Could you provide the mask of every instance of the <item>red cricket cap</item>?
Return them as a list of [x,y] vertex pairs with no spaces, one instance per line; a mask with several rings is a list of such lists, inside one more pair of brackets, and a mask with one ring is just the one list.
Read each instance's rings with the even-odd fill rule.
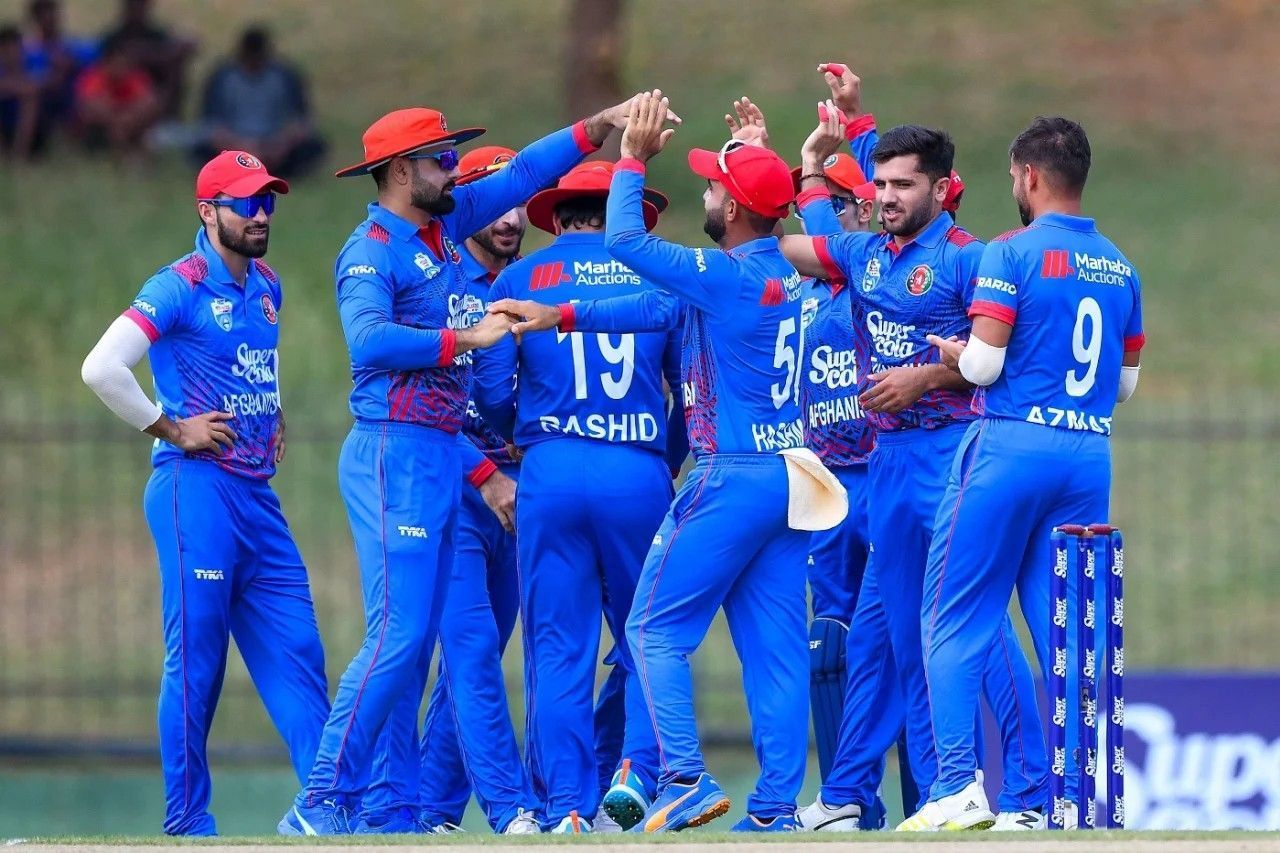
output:
[[720,152],[698,149],[691,150],[688,155],[688,163],[693,172],[706,179],[723,183],[731,197],[755,213],[772,218],[785,218],[795,197],[795,190],[790,171],[779,155],[772,151],[758,146],[742,144],[732,148],[733,139]]
[[222,193],[238,198],[244,198],[266,191],[287,194],[290,187],[285,180],[272,176],[257,157],[245,151],[226,150],[209,160],[198,173],[195,186],[196,199],[212,199]]
[[479,147],[460,157],[458,168],[461,175],[454,184],[461,185],[479,179],[499,170],[517,156],[514,150],[502,146],[490,145]]
[[473,127],[450,132],[443,113],[433,109],[417,107],[397,110],[383,116],[369,126],[362,136],[364,161],[338,171],[335,177],[344,177],[368,174],[370,170],[398,156],[402,156],[435,145],[456,145],[485,133],[485,128]]
[[[849,154],[841,152],[830,156],[823,162],[823,170],[827,179],[852,193],[858,201],[874,201],[876,196],[874,183],[868,180],[856,160]],[[791,171],[794,189],[799,193],[800,179],[802,171],[800,166]]]
[[952,170],[950,174],[950,184],[942,205],[943,210],[953,214],[958,211],[965,188],[965,185],[958,173]]
[[[580,163],[563,176],[555,187],[541,191],[529,199],[526,209],[529,222],[536,227],[553,234],[557,233],[554,211],[558,205],[570,198],[586,196],[607,197],[615,166],[615,162],[595,160]],[[659,215],[668,205],[668,198],[658,191],[645,187],[642,204],[646,229],[651,230],[656,225]]]

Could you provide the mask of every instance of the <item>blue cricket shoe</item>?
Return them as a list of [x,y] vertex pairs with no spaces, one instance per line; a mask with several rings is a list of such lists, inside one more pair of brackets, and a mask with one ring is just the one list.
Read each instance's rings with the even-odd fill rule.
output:
[[704,771],[691,783],[672,782],[663,789],[647,811],[642,821],[633,826],[630,831],[647,833],[672,832],[703,825],[727,813],[731,806],[730,800],[711,776]]
[[792,832],[800,831],[800,826],[794,814],[781,815],[768,818],[760,818],[754,815],[748,814],[731,828],[731,832],[755,832],[759,833]]
[[346,835],[351,833],[350,815],[346,806],[332,799],[327,799],[314,806],[306,806],[297,801],[293,805],[276,826],[279,835],[296,836]]
[[651,804],[650,788],[639,771],[632,768],[630,759],[624,759],[619,770],[615,772],[610,788],[603,798],[601,805],[604,811],[625,831],[630,829],[641,821]]

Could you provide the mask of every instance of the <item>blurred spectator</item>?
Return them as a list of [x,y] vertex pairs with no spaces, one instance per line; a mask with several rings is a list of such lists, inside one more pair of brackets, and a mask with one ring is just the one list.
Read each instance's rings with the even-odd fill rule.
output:
[[63,33],[60,3],[56,0],[33,0],[28,7],[30,26],[24,44],[26,69],[41,86],[43,115],[46,119],[57,121],[70,118],[74,97],[74,86],[77,75],[97,58],[97,45],[92,40],[68,36]]
[[151,79],[134,57],[134,42],[118,39],[109,39],[103,44],[99,61],[80,75],[76,85],[76,109],[80,128],[86,143],[92,148],[105,146],[119,156],[132,159],[147,152],[146,134],[161,116],[161,105]]
[[194,39],[180,38],[151,19],[152,0],[121,0],[121,18],[118,24],[103,35],[103,42],[119,39],[134,43],[137,59],[151,79],[165,119],[176,121],[180,119],[185,87],[187,65],[196,51],[197,43]]
[[0,26],[0,150],[14,159],[26,159],[42,148],[45,134],[40,117],[40,86],[26,70],[23,54],[21,33],[14,25]]
[[325,148],[311,121],[305,83],[300,73],[275,57],[270,36],[265,29],[254,27],[243,31],[236,55],[220,64],[210,75],[203,93],[202,117],[207,133],[204,143],[196,148],[195,158],[202,163],[226,149],[246,150],[258,156],[272,173],[288,178],[298,175],[317,163]]

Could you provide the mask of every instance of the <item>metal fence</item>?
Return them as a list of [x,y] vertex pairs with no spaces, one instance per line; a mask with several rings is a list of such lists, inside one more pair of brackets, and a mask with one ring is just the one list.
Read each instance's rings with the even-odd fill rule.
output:
[[[0,751],[151,750],[155,741],[155,700],[163,654],[155,557],[139,505],[148,470],[146,441],[105,418],[69,423],[0,423]],[[1280,668],[1275,615],[1280,609],[1280,539],[1276,512],[1280,504],[1280,407],[1174,406],[1134,402],[1117,416],[1112,520],[1124,527],[1129,548],[1127,643],[1131,668]],[[357,571],[336,481],[336,459],[345,428],[308,426],[293,418],[288,457],[275,483],[308,565],[333,683],[360,642],[363,627]],[[705,732],[724,738],[746,737],[738,665],[722,623],[718,622],[696,662],[699,715]],[[280,747],[234,651],[212,739],[219,752],[275,753]],[[521,714],[519,643],[513,641],[506,665],[514,713]]]

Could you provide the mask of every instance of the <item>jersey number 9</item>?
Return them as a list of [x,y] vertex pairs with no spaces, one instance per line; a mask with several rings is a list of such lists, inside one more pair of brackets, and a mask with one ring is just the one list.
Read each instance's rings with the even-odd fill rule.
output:
[[1067,394],[1073,397],[1081,397],[1087,394],[1095,383],[1098,364],[1103,342],[1102,329],[1102,312],[1099,304],[1093,297],[1085,297],[1080,301],[1077,317],[1072,335],[1072,348],[1074,359],[1083,366],[1083,375],[1079,377],[1074,369],[1067,373],[1065,379],[1065,387]]

